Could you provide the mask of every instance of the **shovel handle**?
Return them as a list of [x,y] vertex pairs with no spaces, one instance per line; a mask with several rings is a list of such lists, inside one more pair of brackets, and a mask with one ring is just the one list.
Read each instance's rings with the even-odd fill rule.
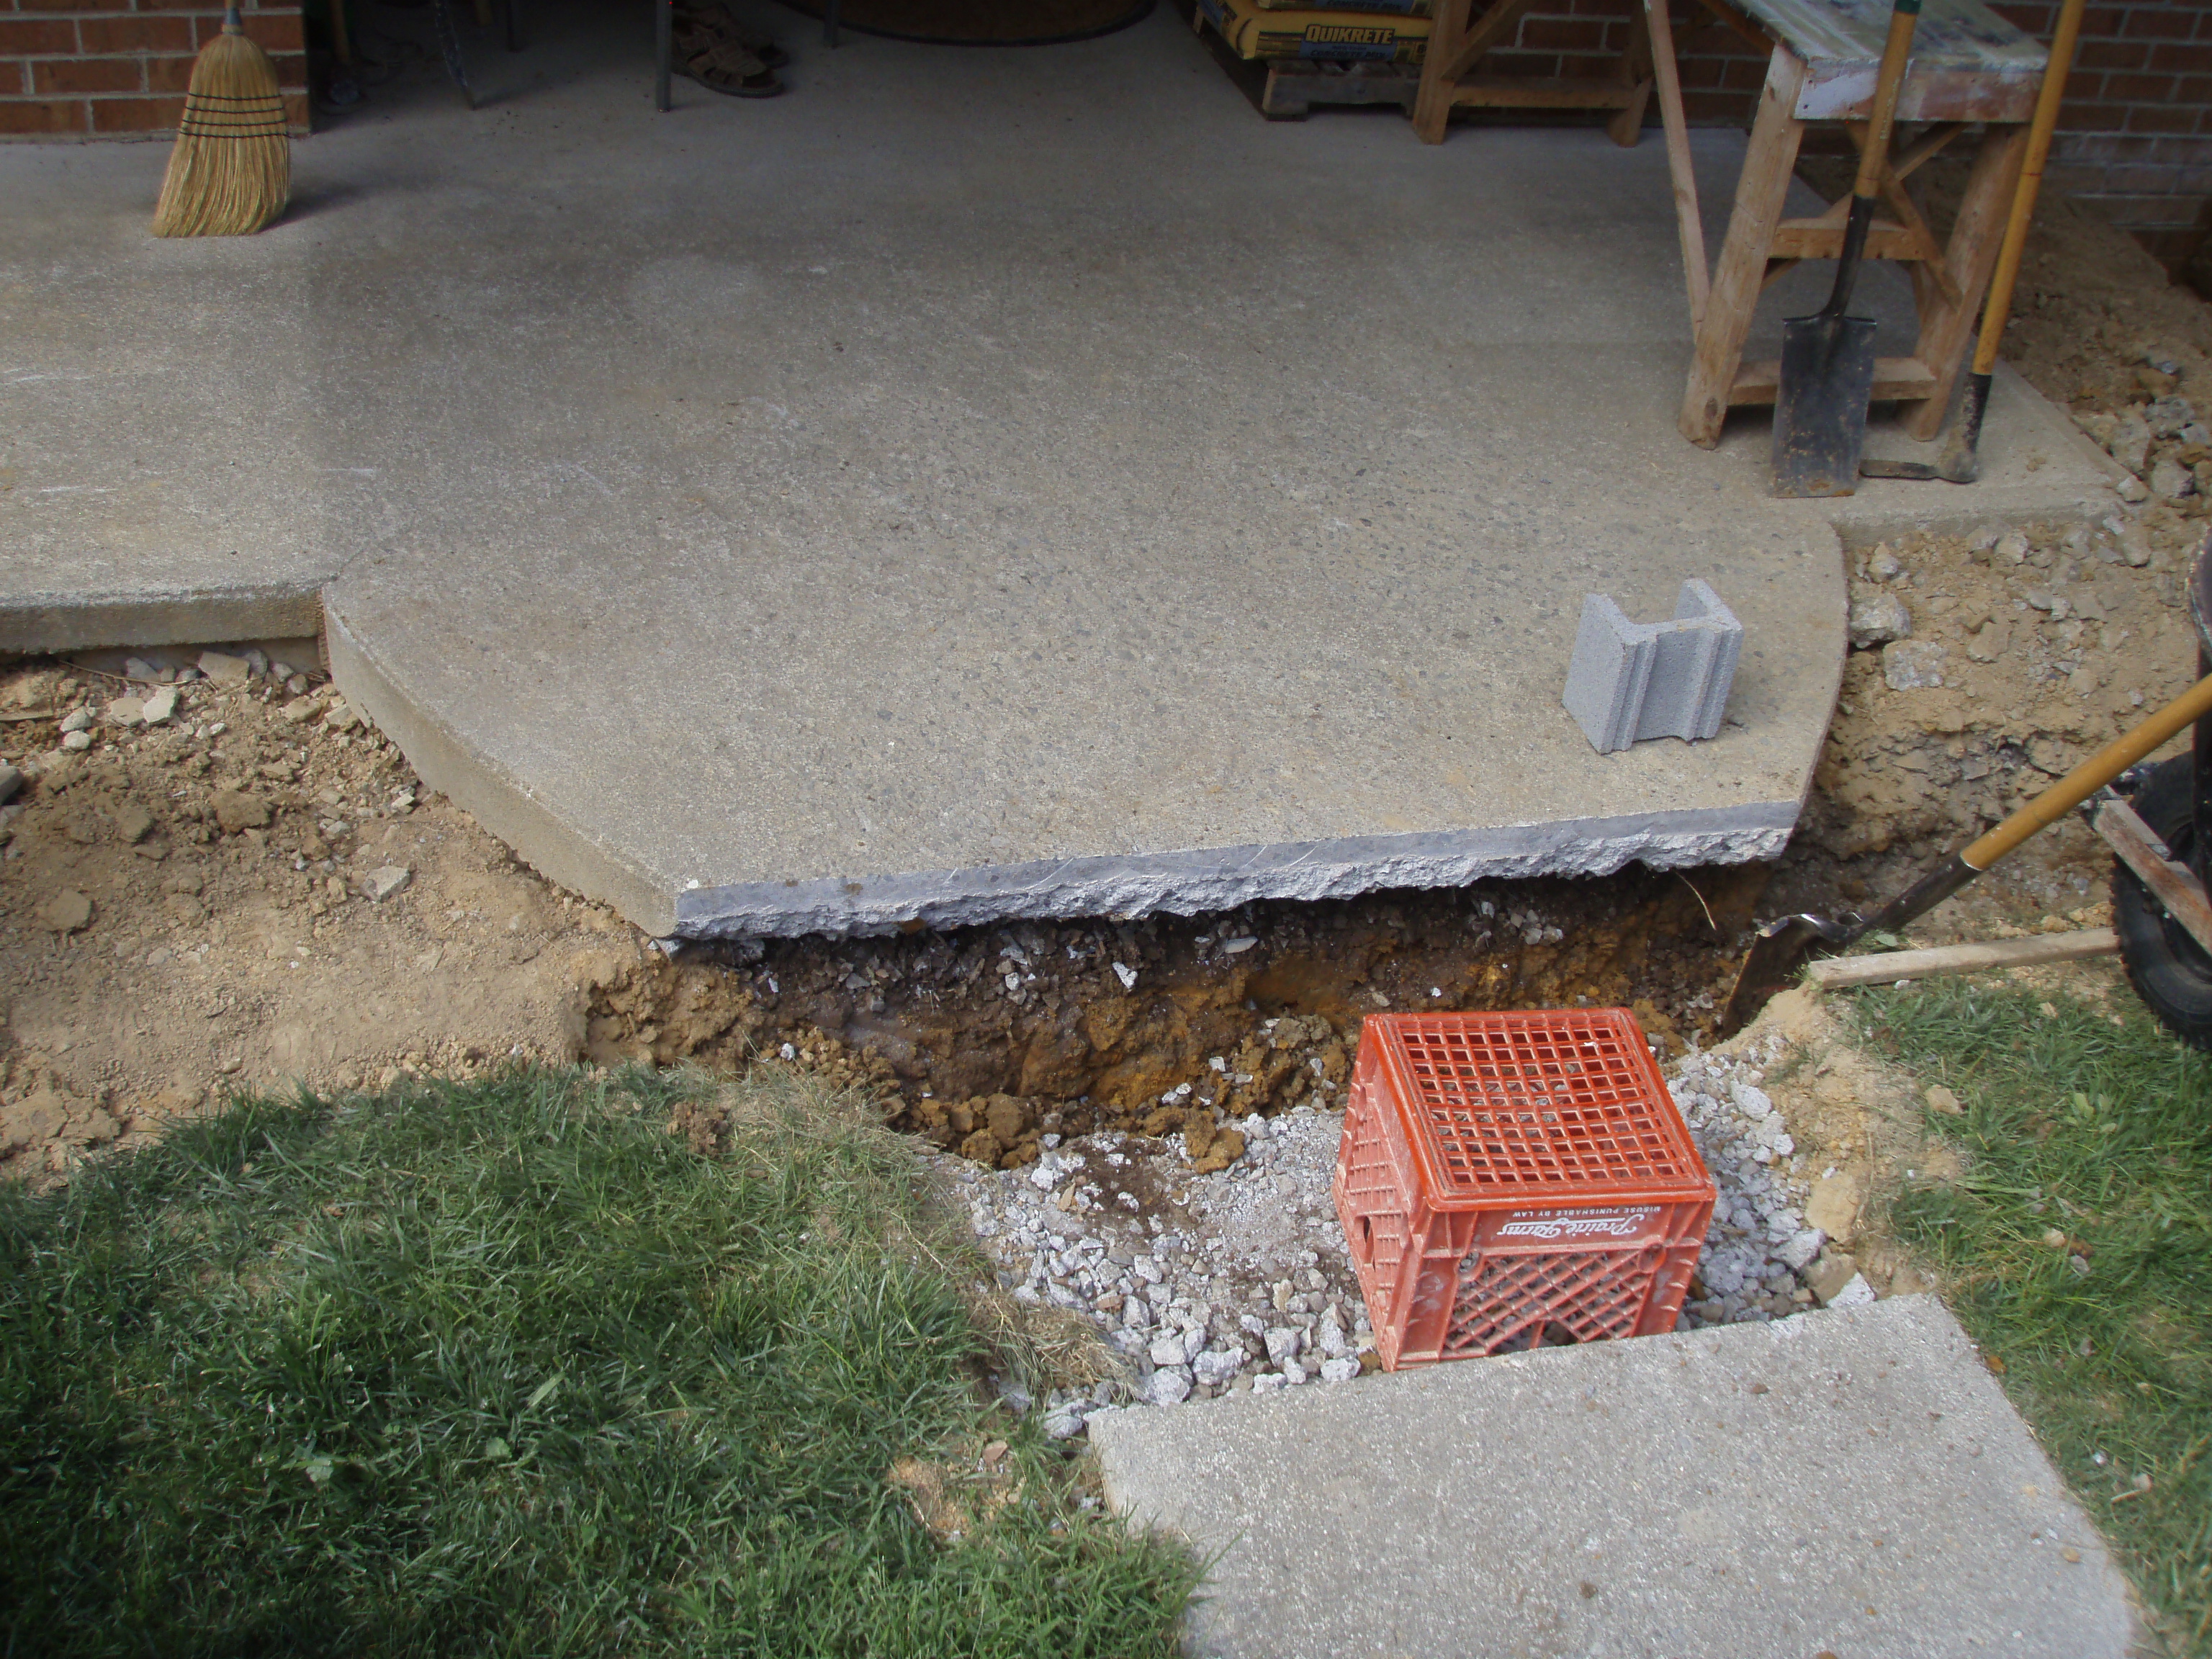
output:
[[1921,7],[1921,0],[1894,0],[1873,103],[1865,146],[1861,155],[1854,188],[1854,197],[1870,201],[1878,194],[1881,172],[1888,155],[1896,109]]
[[2029,228],[2081,28],[2087,0],[2064,0],[2046,60],[2046,66],[2032,120],[2027,150],[1985,307],[1972,367],[1974,374],[1986,376],[1993,372],[2002,335],[2007,323]]
[[1973,872],[1980,872],[2196,721],[2212,713],[2212,676],[2207,676],[2184,695],[2111,743],[1962,851],[1959,858]]

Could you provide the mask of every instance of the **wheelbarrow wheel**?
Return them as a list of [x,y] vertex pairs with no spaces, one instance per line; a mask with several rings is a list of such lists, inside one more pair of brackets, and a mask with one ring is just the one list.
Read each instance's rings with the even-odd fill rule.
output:
[[[2112,886],[2112,908],[2123,963],[2131,985],[2160,1024],[2188,1047],[2212,1052],[2212,958],[2129,867],[2116,860]],[[2193,763],[2185,755],[2155,766],[2136,792],[2131,803],[2136,812],[2180,862],[2194,866]]]

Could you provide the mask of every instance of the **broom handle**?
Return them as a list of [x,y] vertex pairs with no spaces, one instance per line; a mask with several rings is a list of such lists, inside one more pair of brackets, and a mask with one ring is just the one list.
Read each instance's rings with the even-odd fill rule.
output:
[[2029,227],[2082,21],[2086,0],[2064,0],[2047,58],[2045,71],[2033,117],[2027,151],[1985,307],[1972,372],[1981,376],[1993,373],[2001,337],[2007,323]]

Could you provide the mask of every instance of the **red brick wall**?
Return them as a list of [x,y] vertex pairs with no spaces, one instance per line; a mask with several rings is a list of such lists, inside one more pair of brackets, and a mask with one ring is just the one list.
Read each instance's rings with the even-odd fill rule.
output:
[[[2088,7],[2045,183],[2132,233],[2163,258],[2182,258],[2202,236],[2201,217],[2212,194],[2212,0],[2099,0]],[[1523,19],[1513,40],[1486,60],[1484,72],[1551,76],[1604,74],[1626,44],[1629,0],[1545,0]],[[1674,34],[1686,112],[1693,124],[1741,125],[1748,122],[1765,74],[1765,58],[1700,5],[1675,1]],[[1992,8],[2041,40],[2047,40],[2058,13],[2057,0],[1992,0]]]
[[[0,138],[50,138],[150,135],[174,130],[195,53],[222,28],[222,9],[208,0],[0,0]],[[305,132],[309,120],[306,60],[298,0],[263,0],[241,10],[246,33],[273,56],[295,131]]]

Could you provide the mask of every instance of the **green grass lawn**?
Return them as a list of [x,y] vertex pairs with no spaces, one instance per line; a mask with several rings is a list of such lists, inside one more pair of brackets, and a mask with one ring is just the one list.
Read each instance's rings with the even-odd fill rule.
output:
[[1931,1127],[1967,1158],[1965,1177],[1953,1184],[1911,1186],[1893,1200],[1889,1220],[1897,1235],[1940,1264],[1953,1310],[2001,1369],[2004,1384],[2128,1565],[2174,1652],[2212,1654],[2212,1060],[2180,1048],[2123,993],[2112,1004],[2122,1021],[2083,1003],[1954,981],[1859,993],[1856,1015],[1875,1047],[1929,1082],[1945,1082],[1965,1104],[1963,1117],[1929,1116]]
[[[142,1152],[88,1168],[58,1194],[0,1194],[0,1655],[1169,1655],[1196,1569],[1188,1557],[1084,1510],[1068,1461],[979,1386],[988,1322],[964,1294],[958,1241],[933,1220],[904,1144],[805,1081],[766,1071],[709,1100],[702,1080],[623,1075],[606,1083],[541,1071],[334,1103],[247,1100]],[[708,1157],[667,1126],[735,1102]]]

